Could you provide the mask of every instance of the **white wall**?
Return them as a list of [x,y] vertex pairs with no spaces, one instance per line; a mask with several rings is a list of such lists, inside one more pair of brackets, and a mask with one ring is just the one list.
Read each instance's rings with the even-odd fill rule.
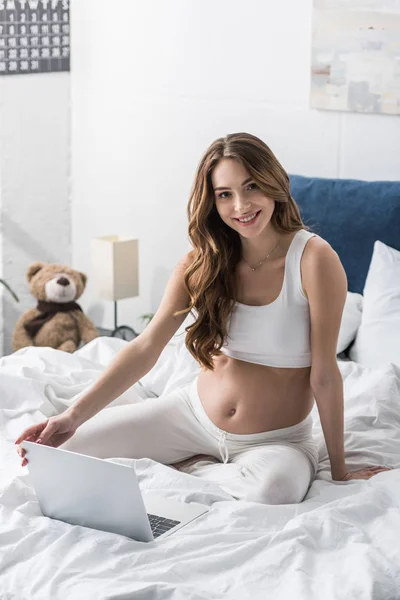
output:
[[69,156],[70,136],[69,73],[51,73],[5,76],[0,77],[0,204],[1,208],[0,263],[0,277],[7,281],[20,299],[19,305],[4,287],[0,285],[0,354],[10,354],[12,333],[17,319],[23,312],[36,305],[36,301],[30,293],[25,274],[30,263],[38,260],[71,264],[71,216],[69,190]]
[[[222,0],[178,0],[143,2],[128,0],[114,0],[112,7],[104,0],[86,0],[72,4],[72,186],[73,264],[90,275],[90,239],[95,236],[117,233],[137,237],[139,241],[140,297],[119,302],[119,324],[126,323],[139,329],[138,315],[157,309],[170,273],[180,256],[188,250],[186,207],[195,170],[203,152],[213,140],[228,133],[246,131],[263,139],[272,149],[288,172],[313,176],[367,179],[400,179],[400,121],[398,117],[320,111],[309,108],[312,1]],[[97,300],[91,291],[89,283],[81,304],[97,325],[113,327],[113,304]]]

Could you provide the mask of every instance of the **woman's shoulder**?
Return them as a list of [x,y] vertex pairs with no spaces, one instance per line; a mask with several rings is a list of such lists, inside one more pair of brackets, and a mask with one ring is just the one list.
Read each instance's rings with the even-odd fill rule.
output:
[[306,265],[311,261],[313,261],[316,257],[324,255],[331,256],[337,254],[329,242],[314,232],[310,231],[304,250],[302,258],[302,263]]
[[194,251],[192,250],[190,251],[189,251],[181,257],[179,261],[177,266],[185,270],[193,263],[194,259]]

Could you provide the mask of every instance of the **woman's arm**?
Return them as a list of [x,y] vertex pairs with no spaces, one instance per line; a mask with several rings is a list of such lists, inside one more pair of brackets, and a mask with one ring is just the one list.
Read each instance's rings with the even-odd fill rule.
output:
[[143,377],[151,370],[157,361],[158,357],[141,337],[141,334],[120,351],[118,353],[114,359],[85,395],[80,398],[70,407],[67,410],[74,420],[79,426],[96,414],[115,399],[122,395],[126,390]]
[[333,480],[340,480],[345,476],[348,471],[345,464],[344,437],[344,402],[343,383],[340,371],[336,377],[328,382],[317,385],[312,388],[319,412],[321,424],[330,460],[332,477]]
[[338,480],[346,475],[344,444],[344,399],[343,382],[336,355],[339,332],[347,293],[347,278],[343,267],[337,254],[326,241],[318,237],[313,237],[308,242],[304,251],[302,262],[303,285],[309,301],[310,313],[310,335],[312,359],[310,382],[318,408],[331,464],[332,478]]
[[151,321],[141,334],[121,350],[96,382],[85,395],[78,399],[68,410],[79,425],[91,418],[108,404],[121,395],[131,386],[146,375],[155,365],[163,349],[184,321],[187,315],[185,314],[175,317],[174,313],[187,307],[189,299],[184,282],[185,271],[191,260],[189,252],[178,263],[169,279],[159,308]]

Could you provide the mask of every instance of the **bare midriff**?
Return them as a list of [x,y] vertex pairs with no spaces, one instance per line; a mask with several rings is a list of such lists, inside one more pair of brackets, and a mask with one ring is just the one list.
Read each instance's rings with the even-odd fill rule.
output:
[[[308,416],[314,406],[314,396],[310,384],[311,367],[289,368],[281,368],[262,365],[236,359],[223,354],[213,357],[214,371],[202,368],[197,381],[197,390],[204,410],[217,427],[231,433],[240,434],[251,434],[289,427],[298,424]],[[239,266],[237,273],[239,294],[238,301],[250,305],[263,305],[274,301],[278,296],[283,284],[286,253],[295,234],[291,233],[283,238],[279,253],[263,267],[263,271],[256,275],[243,265]],[[300,269],[304,268],[305,249]]]
[[197,390],[205,412],[217,427],[231,433],[240,434],[251,434],[289,427],[303,421],[313,408],[314,398],[310,383],[310,367],[294,368],[277,368],[256,364],[222,355],[213,358],[214,371],[202,369],[197,380]]

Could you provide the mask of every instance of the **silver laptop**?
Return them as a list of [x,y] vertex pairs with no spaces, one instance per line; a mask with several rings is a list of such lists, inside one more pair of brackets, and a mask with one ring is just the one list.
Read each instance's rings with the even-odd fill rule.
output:
[[69,523],[123,535],[136,540],[146,542],[170,535],[209,510],[206,505],[174,501],[152,493],[141,493],[134,467],[113,462],[109,459],[101,459],[62,449],[23,440],[20,445],[26,452],[29,472],[43,515]]

